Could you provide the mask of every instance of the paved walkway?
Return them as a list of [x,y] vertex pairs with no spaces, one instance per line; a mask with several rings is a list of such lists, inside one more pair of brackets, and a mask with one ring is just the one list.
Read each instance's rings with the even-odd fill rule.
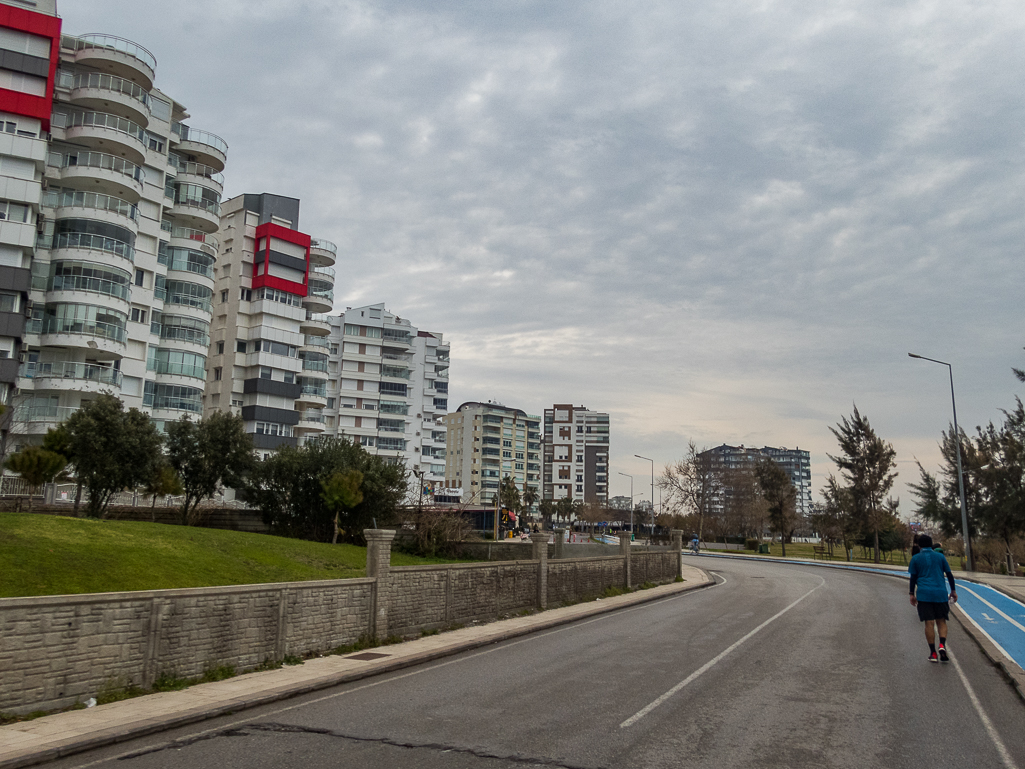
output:
[[158,693],[81,710],[76,710],[0,727],[0,769],[28,766],[105,745],[261,705],[292,696],[396,670],[570,622],[712,584],[712,578],[701,569],[684,564],[683,581],[611,598],[607,598],[481,625],[477,625],[346,656],[329,656],[307,660],[305,664],[238,676],[229,680],[193,686],[183,691]]

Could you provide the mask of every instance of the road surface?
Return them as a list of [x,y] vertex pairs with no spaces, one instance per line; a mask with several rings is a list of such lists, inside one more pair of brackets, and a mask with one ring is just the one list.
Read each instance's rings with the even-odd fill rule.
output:
[[718,585],[546,631],[440,661],[61,760],[49,767],[111,769],[228,769],[362,767],[369,769],[508,769],[534,766],[587,768],[736,767],[1000,767],[1025,769],[1025,704],[953,620],[949,640],[953,663],[933,665],[903,579],[802,566],[724,560],[702,565],[716,573]]

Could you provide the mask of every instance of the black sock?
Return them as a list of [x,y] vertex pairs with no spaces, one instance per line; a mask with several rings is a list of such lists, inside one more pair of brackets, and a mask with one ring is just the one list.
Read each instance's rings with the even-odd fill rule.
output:
[[945,647],[946,643],[946,638],[944,637],[940,637],[939,641],[941,646]]
[[929,646],[931,653],[936,653],[936,648],[934,643],[930,643]]

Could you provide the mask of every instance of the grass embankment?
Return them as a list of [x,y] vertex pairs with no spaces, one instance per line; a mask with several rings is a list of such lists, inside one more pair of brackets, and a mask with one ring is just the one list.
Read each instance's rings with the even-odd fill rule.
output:
[[[0,513],[0,597],[12,597],[179,588],[364,577],[367,549],[351,545],[333,545],[259,534],[138,522],[79,519],[45,515]],[[446,562],[439,559],[425,559],[392,552],[392,566]]]
[[[842,546],[834,547],[833,558],[829,559],[828,552],[824,559],[820,556],[816,559],[814,551],[815,543],[791,543],[786,545],[787,559],[808,560],[825,560],[839,563],[846,562]],[[886,565],[907,567],[910,557],[910,549],[904,557],[898,550],[890,553],[887,561],[887,554],[881,552],[881,563]],[[853,563],[874,565],[874,556],[871,550],[866,558],[860,547],[855,547]],[[720,550],[724,552],[753,555],[757,555],[756,551],[748,550],[722,550],[722,544],[708,543],[708,550]],[[946,556],[953,572],[961,570],[960,558],[950,555]],[[782,549],[779,543],[770,544],[770,556],[777,558],[782,558]]]

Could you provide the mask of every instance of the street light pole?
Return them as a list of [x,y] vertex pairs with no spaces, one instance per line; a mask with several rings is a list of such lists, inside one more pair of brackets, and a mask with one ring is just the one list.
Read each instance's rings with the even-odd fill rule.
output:
[[960,501],[962,520],[963,537],[965,546],[967,572],[973,572],[973,561],[970,546],[966,502],[963,479],[960,436],[957,420],[952,371],[952,364],[912,353],[908,353],[909,357],[933,362],[947,366],[950,382],[956,455]]
[[633,503],[633,476],[625,473],[619,472],[618,474],[625,476],[630,478],[631,485],[630,504],[630,518],[631,540],[634,538],[634,526]]
[[[651,539],[653,539],[655,519],[654,504],[654,463],[653,459],[634,454],[634,456],[648,461],[651,463],[651,533]],[[651,541],[649,538],[649,544]]]

